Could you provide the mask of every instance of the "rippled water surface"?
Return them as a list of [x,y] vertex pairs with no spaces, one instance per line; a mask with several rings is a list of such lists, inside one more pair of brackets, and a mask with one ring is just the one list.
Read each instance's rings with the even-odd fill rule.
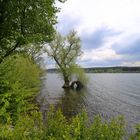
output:
[[95,116],[93,115],[99,114],[105,119],[110,119],[108,118],[114,117],[118,115],[124,115],[128,125],[128,128],[138,123],[140,123],[140,74],[86,74],[89,78],[89,82],[86,88],[80,91],[69,91],[62,89],[63,82],[61,78],[60,78],[58,74],[48,74],[42,78],[43,83],[41,92],[39,96],[38,95],[38,100],[42,106],[42,110],[45,110],[47,106],[48,105],[52,104],[61,107],[62,110],[64,114],[68,117],[72,116],[76,114],[81,111],[82,108],[86,108],[85,109],[90,117]]

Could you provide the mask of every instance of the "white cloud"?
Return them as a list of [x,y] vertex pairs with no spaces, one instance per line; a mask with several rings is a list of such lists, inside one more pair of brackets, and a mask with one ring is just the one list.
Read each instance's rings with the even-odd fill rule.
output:
[[140,7],[139,9],[140,4],[140,0],[88,0],[84,1],[78,0],[68,0],[66,3],[62,4],[62,8],[60,14],[59,13],[59,18],[67,17],[68,18],[76,19],[80,20],[80,24],[77,28],[78,31],[82,33],[86,30],[87,31],[89,32],[95,30],[95,28],[99,26],[106,25],[112,28],[114,28],[118,30],[122,30],[128,32],[134,32],[132,31],[139,32],[140,30],[139,26],[140,22]]
[[115,51],[109,48],[103,47],[102,48],[90,50],[85,50],[84,53],[81,58],[81,61],[91,60],[96,61],[103,61],[110,60],[121,59],[122,56],[117,54],[116,53]]
[[124,62],[123,61],[122,66],[135,66],[133,67],[137,66],[140,66],[140,61],[135,61],[137,62]]

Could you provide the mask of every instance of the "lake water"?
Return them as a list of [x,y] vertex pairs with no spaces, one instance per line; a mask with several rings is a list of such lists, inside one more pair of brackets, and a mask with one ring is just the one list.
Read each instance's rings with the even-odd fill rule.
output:
[[86,74],[89,78],[89,82],[87,86],[87,87],[80,91],[75,91],[71,90],[69,91],[65,90],[62,88],[63,82],[61,78],[58,74],[53,74],[49,73],[43,77],[42,80],[43,81],[41,93],[39,95],[37,99],[38,101],[41,105],[41,110],[44,112],[48,107],[48,105],[54,105],[60,107],[66,117],[70,117],[77,114],[78,113],[84,108],[88,114],[91,119],[94,115],[100,114],[103,118],[108,120],[112,117],[115,117],[119,115],[123,115],[125,117],[127,124],[127,129],[130,131],[128,132],[133,131],[132,126],[133,126],[138,123],[140,123],[140,74]]

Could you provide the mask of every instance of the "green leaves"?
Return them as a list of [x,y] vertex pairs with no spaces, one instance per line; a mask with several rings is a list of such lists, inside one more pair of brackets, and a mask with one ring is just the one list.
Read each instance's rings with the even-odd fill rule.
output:
[[39,85],[40,83],[39,79],[41,71],[38,65],[37,65],[33,62],[26,56],[16,55],[14,55],[10,57],[0,65],[0,119],[1,117],[0,122],[1,123],[7,124],[10,120],[13,126],[14,125],[15,125],[18,119],[19,115],[23,112],[25,112],[31,109],[34,105],[27,103],[32,101],[34,97],[33,95],[38,92]]
[[124,134],[124,122],[122,118],[123,117],[118,117],[118,118],[111,120],[113,121],[107,122],[102,122],[100,117],[99,116],[95,117],[92,126],[91,124],[90,133],[92,139],[103,140],[107,139],[108,140],[121,140],[123,138]]
[[130,140],[139,140],[140,138],[140,123],[138,126],[137,124],[135,128],[136,128],[135,134],[133,134],[130,138]]
[[104,123],[99,116],[94,117],[93,123],[89,123],[89,121],[86,113],[84,113],[84,112],[74,117],[68,122],[64,116],[63,116],[61,111],[59,110],[55,112],[55,110],[50,110],[52,111],[48,112],[47,122],[46,131],[45,135],[43,139],[58,140],[100,140],[119,140],[123,139],[124,135],[124,122],[121,117],[119,117],[109,122],[105,121]]
[[49,43],[45,51],[47,52],[48,56],[54,60],[60,71],[63,77],[65,84],[66,87],[69,87],[69,82],[71,75],[72,77],[73,71],[73,67],[76,66],[76,61],[79,55],[80,57],[81,53],[81,44],[80,39],[75,31],[70,31],[68,35],[64,37],[62,36],[58,33],[56,33],[55,38],[51,43]]
[[[82,113],[68,120],[64,117],[61,111],[62,110],[56,110],[52,109],[48,112],[47,113],[47,118],[46,122],[43,123],[42,117],[40,112],[34,109],[34,110],[29,113],[19,114],[15,126],[11,125],[10,121],[4,125],[0,123],[0,138],[2,139],[11,140],[19,140],[17,139],[26,140],[123,140],[126,135],[125,136],[124,129],[124,122],[122,118],[123,117],[118,117],[110,121],[102,121],[101,117],[97,116],[94,116],[94,118],[91,123],[88,118],[86,113]],[[129,139],[132,140],[139,140],[139,135],[140,135],[139,131],[139,127],[137,127],[137,132]]]
[[54,26],[56,23],[56,14],[59,10],[55,6],[55,0],[38,0],[40,1],[28,0],[4,0],[0,1],[0,17],[1,21],[0,26],[0,62],[2,62],[4,58],[11,54],[12,52],[24,45],[31,43],[42,43],[51,41],[53,39],[54,31]]
[[65,117],[63,115],[61,111],[59,109],[56,113],[54,110],[55,109],[51,109],[50,113],[49,111],[47,117],[46,127],[45,130],[46,128],[44,139],[46,140],[50,139],[49,140],[55,139],[60,140],[68,139],[70,140],[69,130],[69,126],[67,121]]

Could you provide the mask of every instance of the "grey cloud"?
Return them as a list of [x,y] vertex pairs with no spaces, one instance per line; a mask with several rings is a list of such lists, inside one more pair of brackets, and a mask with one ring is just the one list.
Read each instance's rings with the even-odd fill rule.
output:
[[101,47],[102,47],[103,44],[106,43],[107,38],[113,36],[119,35],[120,33],[121,32],[117,32],[113,30],[108,28],[109,27],[103,27],[99,28],[95,31],[90,34],[83,34],[82,38],[81,36],[83,48],[88,49],[95,49]]
[[131,40],[127,40],[127,43],[124,41],[121,45],[119,44],[112,45],[114,46],[112,47],[116,52],[117,54],[130,55],[140,55],[140,38],[137,39],[132,41]]

